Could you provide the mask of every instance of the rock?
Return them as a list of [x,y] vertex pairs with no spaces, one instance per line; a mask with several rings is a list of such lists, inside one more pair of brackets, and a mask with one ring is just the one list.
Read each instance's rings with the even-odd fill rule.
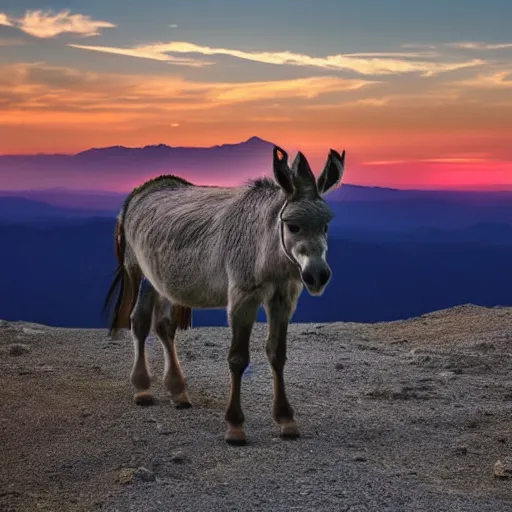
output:
[[22,327],[22,333],[25,334],[31,335],[34,334],[44,334],[44,331],[39,329],[35,329],[30,327]]
[[129,483],[133,480],[134,476],[135,469],[133,468],[121,468],[118,474],[117,480],[120,484],[124,485]]
[[171,460],[176,463],[181,463],[185,461],[187,457],[186,456],[184,452],[179,450],[179,451],[174,452],[171,456]]
[[465,446],[459,445],[461,446],[454,446],[453,449],[453,453],[456,455],[467,455],[468,451],[467,447]]
[[30,348],[28,345],[19,343],[15,343],[7,346],[9,355],[14,356],[19,356],[27,353],[30,352]]
[[119,471],[117,480],[120,484],[124,485],[130,483],[134,480],[144,481],[147,482],[155,480],[155,476],[153,472],[143,467],[133,468],[127,467],[129,468],[123,468]]
[[512,478],[512,457],[507,457],[497,461],[494,465],[493,471],[495,478],[503,479],[507,479]]
[[153,472],[148,469],[144,467],[139,467],[134,471],[133,476],[136,479],[147,482],[155,480],[155,476]]

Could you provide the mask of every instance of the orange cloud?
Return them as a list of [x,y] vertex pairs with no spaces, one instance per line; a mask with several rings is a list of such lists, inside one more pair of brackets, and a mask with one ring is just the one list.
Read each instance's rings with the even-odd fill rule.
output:
[[97,123],[99,116],[124,123],[129,119],[161,119],[170,115],[174,116],[173,123],[178,123],[180,119],[189,120],[195,112],[233,106],[237,104],[296,99],[312,99],[325,94],[351,92],[375,83],[370,81],[326,76],[284,80],[233,83],[221,82],[205,83],[188,81],[178,77],[119,75],[84,72],[73,69],[35,64],[16,64],[0,66],[0,103],[3,107],[2,124],[18,124],[21,119],[24,124],[40,124],[44,121],[53,125],[73,123]]
[[512,88],[512,69],[507,70],[497,71],[493,73],[481,74],[465,80],[451,82],[452,86],[467,87],[485,89],[493,89]]
[[84,36],[92,36],[99,35],[100,29],[107,28],[113,28],[117,25],[105,21],[93,20],[89,15],[76,14],[72,14],[67,10],[54,14],[50,11],[34,10],[27,10],[22,18],[13,18],[4,13],[0,13],[0,25],[4,25],[15,27],[28,34],[38,38],[51,38],[64,33],[69,33]]
[[346,70],[355,72],[365,75],[388,75],[417,72],[426,77],[437,75],[441,73],[484,65],[485,61],[478,59],[461,62],[442,62],[423,60],[418,60],[418,54],[370,54],[340,54],[323,57],[317,57],[285,51],[277,52],[248,52],[234,49],[216,48],[185,42],[168,42],[129,48],[118,48],[70,44],[69,46],[80,49],[117,54],[162,61],[172,61],[170,54],[198,54],[206,56],[223,55],[265,64],[284,65],[318,68],[337,71]]

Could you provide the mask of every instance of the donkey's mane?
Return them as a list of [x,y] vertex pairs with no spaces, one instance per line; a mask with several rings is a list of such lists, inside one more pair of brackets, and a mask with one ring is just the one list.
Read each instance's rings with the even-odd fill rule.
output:
[[168,188],[176,188],[176,186],[195,186],[192,183],[178,176],[171,174],[166,174],[157,176],[146,181],[133,189],[123,202],[122,211],[125,212],[131,200],[137,195],[147,190],[158,190]]
[[270,189],[275,190],[279,189],[279,187],[275,182],[275,181],[270,178],[266,177],[261,177],[259,178],[253,179],[248,181],[248,184],[251,189]]

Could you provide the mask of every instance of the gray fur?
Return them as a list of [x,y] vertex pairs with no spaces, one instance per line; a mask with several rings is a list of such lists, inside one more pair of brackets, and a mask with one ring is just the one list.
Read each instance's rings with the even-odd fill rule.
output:
[[[243,419],[239,397],[241,376],[249,362],[249,338],[260,304],[265,307],[269,324],[267,351],[277,384],[274,407],[274,416],[278,422],[293,421],[293,411],[286,400],[282,375],[286,353],[286,331],[304,284],[311,294],[318,295],[323,292],[331,272],[325,259],[327,248],[326,226],[334,216],[322,196],[340,181],[344,167],[344,155],[331,151],[321,177],[315,179],[304,156],[299,152],[290,169],[284,150],[274,147],[274,176],[276,181],[260,179],[238,188],[195,186],[184,181],[160,180],[158,186],[142,186],[131,195],[119,217],[126,243],[124,265],[129,274],[139,270],[148,280],[153,290],[141,288],[132,316],[132,331],[137,348],[134,369],[143,367],[141,345],[149,329],[148,304],[154,305],[153,292],[163,308],[162,302],[193,308],[226,308],[233,335],[232,344],[228,360],[232,376],[232,393],[225,417],[230,427],[242,429]],[[175,326],[169,325],[164,346],[174,343]],[[165,334],[160,323],[160,338]]]

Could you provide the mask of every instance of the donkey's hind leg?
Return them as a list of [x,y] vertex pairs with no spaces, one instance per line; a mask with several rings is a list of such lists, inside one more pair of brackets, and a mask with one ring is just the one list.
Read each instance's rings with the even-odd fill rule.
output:
[[131,382],[136,390],[134,397],[136,405],[151,405],[153,402],[153,397],[149,390],[151,381],[147,363],[145,345],[146,340],[151,328],[152,314],[155,302],[156,292],[152,286],[147,280],[143,279],[140,284],[137,300],[134,308],[130,316],[131,320],[131,329],[134,345],[134,362],[131,374]]
[[158,296],[155,303],[153,323],[155,331],[163,346],[165,361],[165,367],[163,380],[164,388],[170,393],[172,401],[178,409],[190,408],[191,405],[186,388],[186,384],[176,350],[175,340],[175,336],[178,324],[177,319],[173,318],[171,306],[170,302],[162,296]]

